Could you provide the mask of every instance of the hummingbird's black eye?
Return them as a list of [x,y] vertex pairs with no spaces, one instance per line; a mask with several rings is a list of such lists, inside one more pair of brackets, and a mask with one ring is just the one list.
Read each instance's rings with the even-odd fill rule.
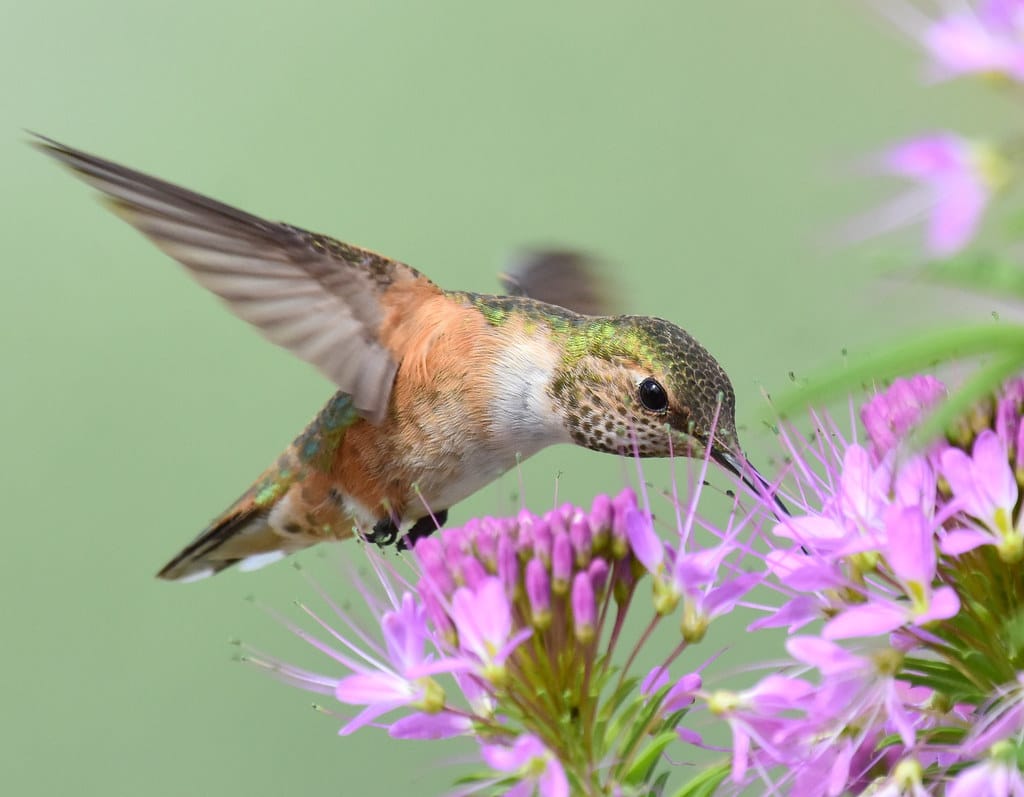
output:
[[650,377],[643,380],[638,387],[638,393],[641,404],[647,409],[654,412],[664,412],[668,407],[668,397],[666,391],[658,381]]

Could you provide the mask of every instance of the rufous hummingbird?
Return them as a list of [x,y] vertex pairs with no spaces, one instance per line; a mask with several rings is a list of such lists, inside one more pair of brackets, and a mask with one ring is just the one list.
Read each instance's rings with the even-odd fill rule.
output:
[[446,522],[447,510],[530,456],[553,443],[572,443],[597,451],[648,457],[705,454],[762,493],[764,481],[745,460],[735,431],[734,392],[726,373],[698,341],[675,324],[655,317],[599,315],[583,269],[570,257],[544,259],[505,281],[511,295],[499,296],[444,290],[410,266],[326,236],[263,218],[40,136],[33,143],[103,193],[108,206],[186,268],[193,277],[268,338],[318,368],[339,389],[312,422],[247,491],[158,572],[162,579],[192,581],[237,564],[251,570],[318,542],[360,536],[372,542],[408,547]]

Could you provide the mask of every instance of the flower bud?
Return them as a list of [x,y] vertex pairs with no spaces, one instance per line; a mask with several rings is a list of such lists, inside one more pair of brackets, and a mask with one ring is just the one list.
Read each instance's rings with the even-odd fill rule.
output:
[[603,595],[607,584],[610,571],[608,563],[603,559],[594,559],[590,564],[587,570],[595,595],[599,596]]
[[542,560],[546,565],[550,564],[551,558],[552,536],[551,526],[548,520],[546,519],[540,519],[533,525],[533,544],[532,554]]
[[599,494],[593,500],[588,521],[591,530],[593,551],[602,552],[610,537],[613,514],[612,500],[606,494]]
[[552,619],[551,604],[551,593],[548,572],[543,563],[538,559],[534,558],[527,563],[524,577],[526,594],[530,604],[531,624],[542,631],[549,627]]
[[468,554],[462,556],[460,560],[461,582],[464,585],[472,589],[476,589],[488,576],[486,570],[480,561],[472,555]]
[[588,574],[580,571],[573,579],[571,601],[574,620],[574,629],[577,640],[583,644],[588,644],[593,641],[596,633],[596,601],[591,581]]
[[518,584],[519,565],[515,543],[513,541],[511,535],[503,535],[498,542],[498,576],[508,590],[514,590]]
[[414,552],[423,574],[423,578],[431,583],[434,589],[442,596],[450,596],[455,588],[455,584],[444,557],[443,547],[440,541],[434,537],[429,537],[420,540],[417,544]]
[[557,533],[552,542],[551,565],[552,587],[554,594],[562,596],[568,593],[573,573],[573,552],[569,536],[565,531]]
[[572,521],[569,531],[569,535],[574,553],[576,566],[582,569],[588,565],[592,557],[592,538],[590,526],[585,517],[579,516]]

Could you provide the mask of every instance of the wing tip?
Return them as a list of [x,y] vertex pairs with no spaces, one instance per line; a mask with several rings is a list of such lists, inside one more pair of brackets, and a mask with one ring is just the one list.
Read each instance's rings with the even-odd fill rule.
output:
[[35,149],[59,160],[66,162],[77,155],[78,151],[73,148],[45,135],[29,129],[22,130],[29,138],[26,143]]

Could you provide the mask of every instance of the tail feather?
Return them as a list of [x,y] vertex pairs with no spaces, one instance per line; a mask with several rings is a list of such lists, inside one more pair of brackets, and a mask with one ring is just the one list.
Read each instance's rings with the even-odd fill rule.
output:
[[198,580],[214,574],[239,562],[242,569],[254,569],[286,555],[285,540],[268,523],[268,511],[251,506],[244,508],[232,507],[212,523],[159,571],[158,577],[167,580],[186,582]]
[[166,580],[193,581],[215,574],[236,563],[242,571],[256,569],[324,539],[342,539],[352,536],[352,521],[343,508],[331,469],[347,428],[357,421],[351,397],[338,391],[302,434],[250,486],[245,492],[160,570],[158,577]]

